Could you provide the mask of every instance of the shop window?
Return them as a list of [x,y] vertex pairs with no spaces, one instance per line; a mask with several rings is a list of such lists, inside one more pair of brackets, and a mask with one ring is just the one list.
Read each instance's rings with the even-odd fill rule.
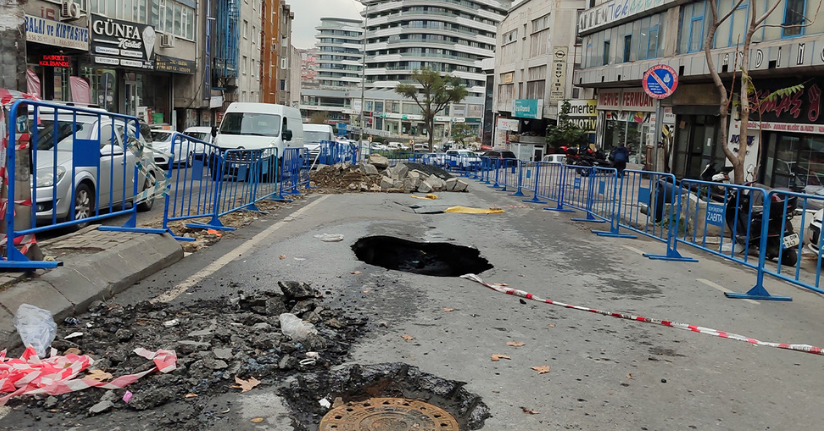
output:
[[630,61],[632,49],[631,50],[632,39],[632,35],[630,34],[631,35],[626,35],[625,34],[624,39],[623,62],[628,62]]
[[791,37],[803,35],[804,31],[803,25],[806,23],[805,14],[806,0],[786,0],[783,25],[788,27],[783,27],[783,37]]

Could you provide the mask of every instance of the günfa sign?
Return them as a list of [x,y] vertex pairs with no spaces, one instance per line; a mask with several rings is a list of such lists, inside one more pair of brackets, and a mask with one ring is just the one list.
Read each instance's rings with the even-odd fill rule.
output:
[[152,70],[155,68],[155,52],[156,34],[152,26],[113,19],[98,15],[92,13],[91,20],[92,55],[96,64],[112,66],[120,66],[132,68]]
[[543,99],[516,99],[513,104],[512,113],[513,116],[518,118],[537,119],[541,119],[543,112]]

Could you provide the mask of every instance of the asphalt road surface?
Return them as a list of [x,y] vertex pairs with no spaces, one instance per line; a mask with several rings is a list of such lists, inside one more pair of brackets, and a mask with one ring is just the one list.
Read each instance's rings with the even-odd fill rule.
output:
[[[781,283],[769,281],[770,293],[793,296],[790,304],[725,299],[722,290],[747,291],[754,281],[754,273],[684,247],[681,252],[699,258],[699,264],[649,261],[642,252],[664,252],[663,244],[649,240],[607,239],[590,234],[591,225],[569,221],[570,215],[548,212],[472,181],[469,194],[440,194],[442,200],[429,202],[412,199],[408,195],[362,194],[314,196],[284,213],[269,216],[125,291],[114,301],[125,304],[163,295],[172,301],[186,302],[255,289],[278,290],[277,280],[301,280],[332,292],[327,300],[345,305],[351,313],[369,317],[371,333],[354,345],[350,364],[403,362],[440,377],[467,382],[467,390],[481,396],[492,413],[483,430],[709,430],[817,429],[824,420],[824,410],[820,410],[823,357],[752,345],[737,341],[532,302],[525,303],[458,277],[434,277],[386,270],[357,261],[350,247],[362,236],[380,235],[474,246],[495,266],[481,277],[558,301],[604,310],[625,312],[722,330],[768,341],[824,345],[823,297]],[[293,425],[274,385],[241,394],[236,389],[214,399],[179,400],[151,411],[135,412],[124,409],[99,416],[73,419],[81,430],[161,430],[156,419],[179,411],[186,402],[214,404],[215,417],[210,429],[261,430],[293,430]],[[419,215],[409,205],[501,206],[507,213],[486,215],[444,214]],[[53,429],[60,417],[34,419],[18,408],[0,419],[2,429]],[[313,236],[325,233],[345,235],[342,242],[326,243]],[[549,366],[550,372],[539,375],[532,367]],[[511,357],[493,363],[494,353]],[[524,343],[522,347],[507,346],[508,341]]]

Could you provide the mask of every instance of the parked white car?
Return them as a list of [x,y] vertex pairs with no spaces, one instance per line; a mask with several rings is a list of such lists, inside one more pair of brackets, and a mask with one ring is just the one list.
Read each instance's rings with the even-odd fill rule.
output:
[[817,254],[820,252],[819,248],[819,244],[821,240],[822,220],[824,217],[824,209],[818,211],[814,214],[813,219],[809,226],[807,230],[808,234],[805,239],[808,243],[808,248],[812,251]]
[[450,167],[464,170],[477,167],[481,165],[481,159],[475,152],[468,150],[450,150],[446,152],[446,165]]
[[[80,220],[95,216],[96,209],[108,209],[110,205],[114,207],[133,202],[134,195],[135,169],[137,158],[127,147],[128,143],[136,139],[136,145],[147,145],[142,136],[135,138],[137,130],[134,125],[112,120],[111,117],[69,112],[58,112],[56,129],[54,123],[53,109],[39,108],[36,179],[33,189],[37,220],[41,223],[51,222],[55,217],[58,221],[70,219]],[[150,171],[148,176],[138,173],[138,193],[153,187],[161,172]],[[96,155],[85,153],[81,156],[74,153],[74,137],[95,146]],[[99,169],[75,161],[80,158],[86,160],[90,157],[99,157]],[[154,197],[137,205],[139,211],[151,211]],[[143,163],[149,166],[151,157],[145,154]],[[77,228],[85,227],[87,222],[73,226]],[[74,209],[70,208],[73,197]]]
[[566,160],[566,155],[562,154],[551,154],[549,155],[545,155],[542,159],[543,162],[559,163],[564,164]]

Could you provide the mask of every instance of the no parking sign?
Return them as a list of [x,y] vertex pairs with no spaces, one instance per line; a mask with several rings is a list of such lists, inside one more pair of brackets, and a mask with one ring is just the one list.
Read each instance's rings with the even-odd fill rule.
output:
[[672,95],[678,86],[678,76],[674,69],[666,65],[656,65],[646,71],[642,80],[643,89],[651,97],[657,99],[663,99]]

